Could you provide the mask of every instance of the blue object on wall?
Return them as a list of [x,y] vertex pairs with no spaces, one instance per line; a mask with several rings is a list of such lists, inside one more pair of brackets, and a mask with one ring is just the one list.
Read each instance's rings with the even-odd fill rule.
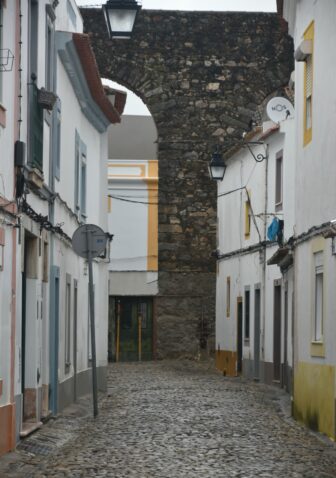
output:
[[277,238],[280,228],[279,220],[276,216],[268,228],[267,232],[267,236],[270,241],[275,241]]

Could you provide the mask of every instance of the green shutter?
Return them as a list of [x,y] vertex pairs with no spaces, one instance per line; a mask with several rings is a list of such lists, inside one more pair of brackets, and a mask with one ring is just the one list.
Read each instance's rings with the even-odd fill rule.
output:
[[43,170],[43,123],[44,119],[43,114],[43,110],[38,103],[38,89],[35,85],[31,85],[32,90],[31,101],[31,110],[30,115],[31,121],[30,128],[30,159],[29,163],[32,167],[36,168],[42,172]]

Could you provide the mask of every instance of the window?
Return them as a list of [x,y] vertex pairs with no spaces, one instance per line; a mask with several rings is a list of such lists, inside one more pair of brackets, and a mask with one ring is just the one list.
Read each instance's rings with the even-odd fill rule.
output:
[[80,206],[81,216],[82,220],[85,220],[86,216],[86,156],[83,152],[81,155],[81,162],[80,166],[81,170],[80,177]]
[[68,373],[70,371],[71,359],[71,354],[70,356],[71,350],[71,276],[68,274],[66,274],[66,284],[65,307],[65,373]]
[[250,290],[246,288],[245,292],[244,303],[244,336],[245,340],[249,340],[250,338]]
[[39,6],[37,0],[30,0],[29,7],[29,66],[30,80],[33,74],[37,79],[37,73],[38,67],[37,69],[38,47],[38,23],[39,11],[38,13]]
[[230,303],[231,287],[231,282],[230,277],[227,277],[226,297],[226,317],[229,318],[230,316],[230,311],[231,307]]
[[44,241],[43,244],[43,279],[41,279],[45,282],[48,282],[49,280],[49,246],[48,242]]
[[283,152],[281,151],[276,154],[275,181],[275,210],[278,211],[282,209],[283,189]]
[[45,75],[45,86],[46,90],[51,91],[53,90],[53,45],[54,44],[53,39],[53,24],[49,16],[47,14],[46,19],[46,33],[45,56],[45,64],[46,68]]
[[30,123],[29,128],[30,132],[30,136],[29,140],[30,144],[29,153],[30,151],[29,162],[28,160],[30,166],[37,169],[42,172],[43,170],[43,126],[44,128],[43,110],[38,102],[38,90],[35,84],[31,84],[30,87],[31,98],[30,119]]
[[315,278],[314,316],[313,341],[318,342],[323,342],[323,252],[319,252],[314,254]]
[[36,0],[30,0],[29,5],[29,75],[30,81],[28,82],[29,86],[29,100],[30,104],[29,113],[29,150],[28,162],[30,166],[37,169],[41,172],[43,171],[43,133],[44,119],[43,110],[38,102],[38,89],[36,83],[38,67],[37,69],[38,47],[38,29],[39,5]]
[[60,179],[60,173],[61,151],[61,103],[59,99],[57,99],[56,121],[55,130],[56,139],[55,146],[56,150],[55,151],[55,159],[54,157],[55,165],[54,172],[55,176],[59,181]]
[[246,201],[245,202],[245,239],[247,239],[250,237],[251,223],[251,214],[250,201],[248,200]]
[[86,218],[86,206],[87,184],[87,165],[86,146],[81,140],[77,132],[76,131],[75,146],[75,210],[80,221],[85,222]]
[[[310,142],[312,138],[312,112],[313,90],[313,53],[307,56],[304,67],[304,146]],[[314,42],[314,22],[311,22],[304,34],[304,40],[309,40]]]
[[67,0],[67,12],[68,16],[70,19],[74,27],[76,28],[77,24],[77,20],[75,11],[72,5],[70,0]]

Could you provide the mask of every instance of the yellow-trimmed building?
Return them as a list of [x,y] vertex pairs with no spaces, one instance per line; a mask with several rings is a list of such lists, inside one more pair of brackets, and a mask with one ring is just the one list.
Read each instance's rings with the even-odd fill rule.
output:
[[109,359],[113,361],[124,361],[150,360],[155,357],[155,297],[158,292],[158,162],[156,158],[156,129],[151,116],[124,116],[118,131],[111,131],[110,142],[110,158],[108,166],[108,194],[109,232],[114,235],[110,253],[110,280],[109,295],[110,299],[109,332]]
[[295,70],[292,76],[295,83],[296,139],[292,154],[296,164],[295,181],[295,234],[294,267],[295,280],[294,303],[295,318],[294,327],[294,369],[293,412],[296,419],[336,440],[336,241],[336,229],[333,222],[336,217],[336,199],[335,188],[336,166],[335,106],[336,102],[335,81],[336,51],[329,47],[336,42],[335,20],[336,16],[336,4],[334,0],[285,0],[278,3],[279,12],[288,23],[290,33],[294,38],[295,60]]

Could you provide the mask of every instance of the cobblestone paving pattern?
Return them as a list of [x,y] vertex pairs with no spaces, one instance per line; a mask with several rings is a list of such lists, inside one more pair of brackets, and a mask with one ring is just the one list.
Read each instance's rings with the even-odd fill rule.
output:
[[[114,364],[109,367],[109,395],[101,401],[99,418],[95,421],[89,416],[81,416],[70,427],[77,430],[52,453],[20,447],[16,455],[16,462],[9,463],[7,470],[0,464],[0,477],[54,477],[177,478],[235,478],[283,478],[319,478],[336,477],[336,449],[335,444],[312,433],[292,420],[288,415],[288,396],[281,390],[237,379],[224,378],[210,366],[189,361],[164,361],[155,363],[131,364]],[[52,426],[48,424],[34,436],[51,436]]]

